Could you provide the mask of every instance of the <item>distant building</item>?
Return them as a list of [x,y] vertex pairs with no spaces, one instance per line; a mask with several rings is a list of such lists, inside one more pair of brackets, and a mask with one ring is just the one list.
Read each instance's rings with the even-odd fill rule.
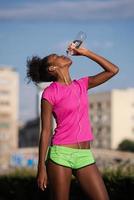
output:
[[[37,89],[38,90],[37,95],[38,93],[37,98],[37,103],[38,101],[37,106],[38,104],[37,109],[37,114],[40,118],[41,110],[41,96],[44,89],[49,86],[52,82],[46,82],[38,84]],[[52,117],[52,122],[51,120],[52,126],[52,130],[50,131],[53,131],[54,130],[56,126],[56,122],[53,116]]]
[[93,143],[93,147],[101,148],[116,149],[121,141],[127,138],[127,139],[134,140],[134,89],[130,88],[131,89],[115,89],[109,92],[103,92],[92,94],[90,94],[90,115],[95,139]]
[[0,67],[0,169],[2,169],[7,168],[8,163],[10,154],[11,151],[16,149],[18,146],[18,110],[19,90],[19,76],[17,72],[13,69],[5,66],[6,67]]
[[[39,143],[40,130],[41,126],[40,127],[41,119],[40,111],[41,103],[41,95],[43,91],[44,88],[48,86],[49,86],[50,82],[45,82],[47,83],[42,83],[38,84],[37,89],[37,111],[36,111],[38,118],[31,120],[30,120],[26,123],[22,125],[21,126],[19,130],[19,148],[30,147],[37,147]],[[52,127],[51,131],[53,130],[54,122],[53,116],[52,118]]]
[[38,146],[39,138],[39,118],[36,118],[36,119],[28,121],[24,126],[20,128],[19,133],[19,148],[26,147],[36,147]]

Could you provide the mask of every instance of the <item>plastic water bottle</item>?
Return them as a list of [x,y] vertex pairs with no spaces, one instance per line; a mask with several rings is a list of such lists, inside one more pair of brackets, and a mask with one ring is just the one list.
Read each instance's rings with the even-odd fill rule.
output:
[[[79,32],[78,33],[75,38],[72,42],[75,46],[77,48],[79,48],[87,37],[86,35],[87,34],[82,31],[81,31]],[[68,56],[68,54],[73,55],[73,51],[71,51],[71,52],[67,50],[66,52]]]

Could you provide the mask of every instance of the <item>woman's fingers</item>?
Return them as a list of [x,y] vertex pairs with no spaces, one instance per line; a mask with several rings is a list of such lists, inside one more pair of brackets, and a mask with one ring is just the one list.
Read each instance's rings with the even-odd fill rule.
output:
[[72,50],[75,49],[75,45],[76,44],[72,43],[68,46],[68,50]]
[[43,186],[46,190],[47,186],[46,181],[45,183],[44,181]]
[[75,44],[73,43],[71,43],[68,47],[68,51],[72,53],[72,55],[83,55],[86,49],[82,47],[76,48]]
[[77,55],[78,53],[76,52],[78,52],[74,43],[71,43],[68,47],[68,52],[72,53],[70,54],[73,55]]
[[47,187],[47,180],[43,180],[45,181],[41,180],[39,181],[38,182],[38,187],[42,190],[44,191]]

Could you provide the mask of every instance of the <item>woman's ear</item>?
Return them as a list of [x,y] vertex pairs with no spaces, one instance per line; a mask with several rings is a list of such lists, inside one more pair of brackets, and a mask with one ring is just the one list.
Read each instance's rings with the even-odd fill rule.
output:
[[57,67],[58,66],[49,66],[48,68],[48,72],[49,70],[50,72],[55,70]]
[[51,71],[49,72],[54,71],[54,66],[49,66],[48,69],[48,71]]

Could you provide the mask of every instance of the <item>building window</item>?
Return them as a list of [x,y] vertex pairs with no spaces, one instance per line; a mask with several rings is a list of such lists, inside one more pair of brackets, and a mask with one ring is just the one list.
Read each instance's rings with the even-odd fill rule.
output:
[[93,109],[94,107],[93,103],[90,103],[90,108]]
[[106,101],[108,102],[106,103],[108,108],[110,108],[111,104],[110,105],[110,101]]
[[0,94],[1,96],[5,95],[9,95],[9,91],[5,90],[0,90]]
[[99,120],[98,116],[96,115],[91,119],[95,122],[98,122]]
[[107,128],[107,133],[110,133],[111,131],[111,129],[109,125]]
[[98,131],[99,133],[102,132],[102,127],[98,127]]
[[6,105],[6,106],[11,104],[8,102],[10,101],[0,101],[0,105]]
[[102,105],[99,101],[97,104],[97,108],[100,109],[102,109]]
[[3,122],[1,122],[0,125],[0,129],[7,128],[11,127],[10,126],[9,123]]
[[0,113],[0,118],[8,118],[12,116],[8,113]]
[[99,121],[103,120],[102,119],[102,116],[100,112],[98,115]]
[[108,119],[108,117],[105,113],[102,117],[102,122],[106,122]]

